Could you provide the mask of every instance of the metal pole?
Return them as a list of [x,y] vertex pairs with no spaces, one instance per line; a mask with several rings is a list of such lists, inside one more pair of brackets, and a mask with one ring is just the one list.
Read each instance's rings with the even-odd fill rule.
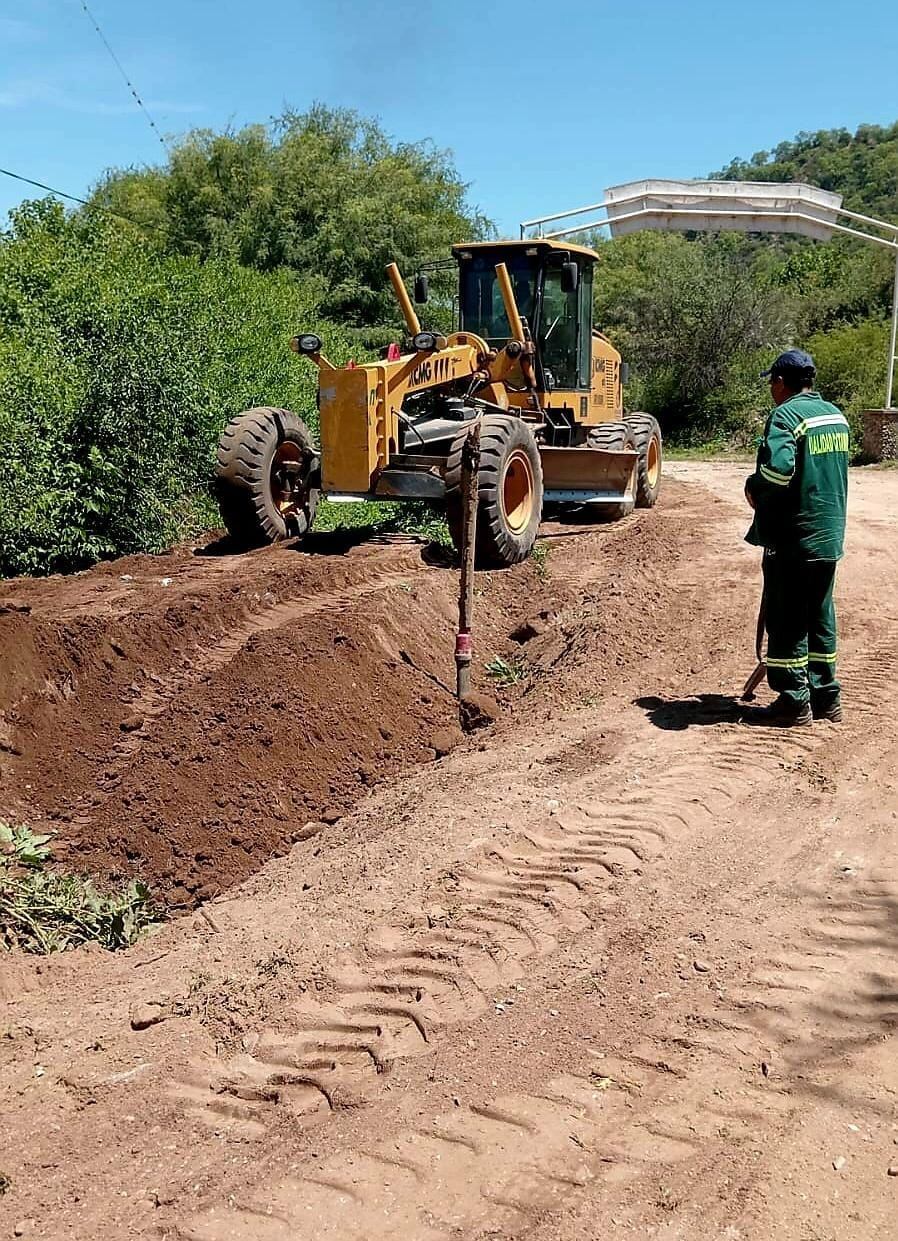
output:
[[896,253],[895,275],[893,289],[893,302],[891,332],[887,376],[887,389],[885,409],[893,409],[892,403],[896,355],[898,351],[898,253]]
[[888,222],[882,221],[841,207],[837,209],[837,214],[874,226],[882,230],[898,234],[898,226]]
[[[822,224],[818,218],[799,212],[779,213],[775,212],[755,211],[744,213],[749,223],[743,221],[743,213],[722,211],[702,206],[694,210],[690,208],[660,208],[648,210],[644,207],[615,217],[611,220],[596,219],[580,225],[553,231],[545,234],[546,239],[554,239],[643,219],[648,215],[656,220],[650,227],[667,231],[675,220],[684,222],[673,226],[688,231],[708,231],[711,226],[695,222],[697,216],[707,220],[723,220],[738,224],[743,231],[771,231],[755,225],[754,221],[767,220],[781,221],[786,219],[801,223]],[[893,250],[896,242],[835,223],[823,222],[826,228]],[[790,230],[801,234],[802,228]]]
[[591,204],[580,208],[559,212],[549,215],[544,216],[521,222],[520,226],[523,231],[527,227],[543,225],[542,224],[570,216],[577,215],[602,208],[607,204],[603,202]]
[[474,591],[474,569],[477,515],[479,491],[480,439],[480,422],[479,417],[470,429],[463,445],[461,467],[461,485],[463,508],[460,585],[458,610],[459,616],[455,653],[457,676],[457,697],[460,702],[470,693]]

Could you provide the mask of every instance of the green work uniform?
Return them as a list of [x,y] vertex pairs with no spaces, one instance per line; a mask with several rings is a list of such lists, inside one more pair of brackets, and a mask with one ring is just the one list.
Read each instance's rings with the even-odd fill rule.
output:
[[799,705],[811,701],[815,709],[825,709],[839,698],[840,687],[836,677],[837,638],[833,591],[836,564],[843,554],[849,457],[849,425],[840,410],[812,391],[794,396],[770,412],[758,453],[755,473],[747,479],[746,490],[755,505],[755,517],[745,540],[764,549],[763,566],[768,640],[767,665],[770,688]]

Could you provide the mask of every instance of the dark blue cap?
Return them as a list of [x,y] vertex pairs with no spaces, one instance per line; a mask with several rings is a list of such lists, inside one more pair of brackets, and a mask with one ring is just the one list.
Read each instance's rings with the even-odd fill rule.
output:
[[816,372],[815,362],[810,354],[798,349],[790,349],[779,355],[770,368],[761,374],[761,378],[766,378],[772,375],[782,376],[784,372]]

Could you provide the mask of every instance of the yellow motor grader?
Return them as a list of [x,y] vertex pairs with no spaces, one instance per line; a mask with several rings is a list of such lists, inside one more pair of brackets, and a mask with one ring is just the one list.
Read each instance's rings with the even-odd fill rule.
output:
[[[657,502],[663,445],[657,421],[645,413],[624,413],[622,386],[627,374],[619,353],[592,325],[593,280],[597,254],[585,247],[540,239],[462,244],[452,248],[458,271],[459,330],[446,334],[422,329],[415,306],[394,263],[388,270],[410,336],[404,347],[392,344],[383,360],[337,368],[326,359],[319,336],[300,333],[290,345],[317,365],[320,447],[297,415],[279,408],[254,408],[235,417],[223,430],[218,450],[216,492],[225,525],[236,542],[252,546],[308,532],[320,494],[339,500],[426,500],[444,503],[456,543],[462,527],[461,450],[473,420],[479,419],[481,443],[477,553],[481,565],[510,566],[530,554],[545,506],[593,506],[612,519]],[[415,303],[428,302],[427,275],[420,272],[415,281]]]

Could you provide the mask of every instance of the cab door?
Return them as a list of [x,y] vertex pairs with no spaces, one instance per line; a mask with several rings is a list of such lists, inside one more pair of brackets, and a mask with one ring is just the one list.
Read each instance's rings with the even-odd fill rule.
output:
[[537,340],[540,359],[546,382],[548,400],[554,406],[564,403],[559,398],[563,392],[575,390],[579,386],[580,288],[567,292],[562,289],[562,271],[560,265],[550,265],[545,268]]

